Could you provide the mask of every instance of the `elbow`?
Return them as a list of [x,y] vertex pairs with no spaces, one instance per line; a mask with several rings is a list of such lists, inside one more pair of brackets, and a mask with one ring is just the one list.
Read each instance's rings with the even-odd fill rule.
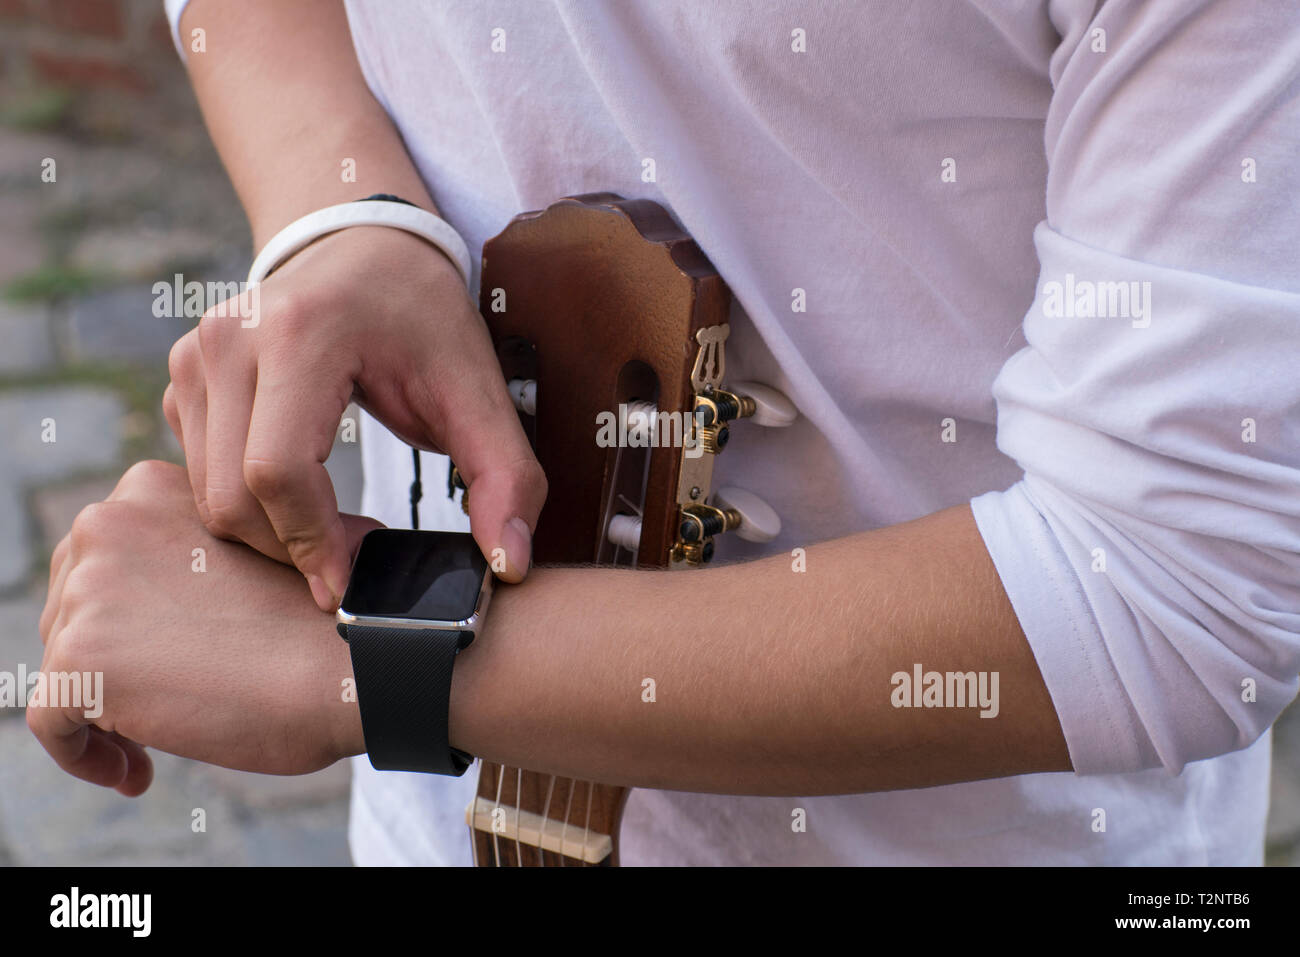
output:
[[[1132,567],[1104,583],[1128,614],[1098,616],[1098,625],[1134,717],[1129,726],[1136,739],[1128,753],[1144,755],[1143,767],[1162,767],[1176,775],[1187,763],[1213,758],[1252,746],[1273,724],[1300,689],[1300,603],[1291,584],[1242,575],[1245,546],[1215,542],[1232,574],[1214,575],[1204,549],[1178,566],[1165,553],[1152,560],[1141,579]],[[1154,567],[1173,571],[1169,581],[1151,581]],[[1300,581],[1300,569],[1289,569],[1294,581]]]

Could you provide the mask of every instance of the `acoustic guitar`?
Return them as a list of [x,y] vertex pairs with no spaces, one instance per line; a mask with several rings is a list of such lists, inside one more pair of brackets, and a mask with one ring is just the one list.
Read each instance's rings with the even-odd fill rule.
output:
[[[712,489],[713,462],[730,440],[730,424],[744,418],[768,426],[788,426],[797,414],[787,397],[755,382],[723,387],[731,292],[696,243],[653,201],[595,193],[567,197],[540,211],[519,214],[483,249],[480,305],[523,425],[549,481],[549,494],[533,538],[533,558],[537,564],[591,564],[650,569],[699,567],[712,558],[715,536],[730,530],[751,541],[768,541],[780,531],[779,517],[761,499],[741,489]],[[477,796],[466,811],[477,866],[616,866],[619,858],[618,829],[629,789],[480,762]],[[449,487],[468,495],[453,466]]]

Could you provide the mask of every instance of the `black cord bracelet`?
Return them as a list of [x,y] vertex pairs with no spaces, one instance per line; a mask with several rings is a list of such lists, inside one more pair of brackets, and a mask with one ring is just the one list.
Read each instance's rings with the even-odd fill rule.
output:
[[[419,526],[418,513],[418,504],[422,498],[421,469],[419,450],[412,448],[414,477],[410,487],[409,497],[411,512],[411,528],[418,530]],[[414,203],[392,194],[382,193],[376,193],[358,200],[355,202],[378,201],[393,202],[415,207]]]
[[378,201],[394,202],[416,207],[416,204],[392,194],[381,193],[377,193],[355,201],[355,202]]

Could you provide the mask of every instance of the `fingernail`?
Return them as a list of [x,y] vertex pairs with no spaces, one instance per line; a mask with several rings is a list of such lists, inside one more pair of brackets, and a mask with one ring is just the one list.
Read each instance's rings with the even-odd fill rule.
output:
[[350,572],[347,565],[326,570],[326,577],[331,599],[331,610],[338,607],[346,590]]
[[505,550],[509,570],[517,581],[522,579],[527,572],[531,562],[531,546],[532,534],[526,522],[518,517],[513,517],[505,525],[502,536],[502,545]]
[[331,591],[322,578],[313,574],[306,577],[314,599],[319,607],[325,611],[333,611],[336,606],[336,601]]

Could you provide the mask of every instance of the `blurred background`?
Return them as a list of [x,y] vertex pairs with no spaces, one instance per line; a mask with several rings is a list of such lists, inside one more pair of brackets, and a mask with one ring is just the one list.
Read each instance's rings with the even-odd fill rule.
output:
[[[49,556],[82,506],[105,498],[126,466],[145,457],[180,461],[179,448],[160,414],[168,350],[194,320],[155,318],[153,284],[182,273],[186,281],[241,281],[252,258],[244,216],[207,137],[158,0],[0,0],[0,624],[0,670],[37,669],[42,658],[37,622],[44,600]],[[59,771],[28,732],[20,708],[0,708],[0,864],[346,864],[347,763],[304,777],[280,778],[229,771],[155,753],[156,780],[149,792],[134,801],[74,779]],[[1270,864],[1300,865],[1300,707],[1293,705],[1276,726],[1268,855]],[[342,509],[359,511],[360,446],[339,440],[329,463]],[[57,442],[41,442],[42,419],[57,422]],[[192,811],[205,810],[206,832],[191,831]],[[55,181],[42,181],[48,159],[54,160]]]
[[[44,600],[50,554],[82,507],[106,497],[127,465],[147,457],[181,462],[179,448],[160,413],[168,350],[195,320],[155,318],[153,284],[181,273],[186,281],[242,281],[252,260],[246,221],[204,129],[164,17],[162,0],[0,0],[0,670],[39,669],[42,648],[36,626]],[[157,780],[147,794],[133,801],[72,778],[57,768],[28,732],[21,708],[0,708],[0,864],[349,864],[346,835],[349,770],[346,761],[318,774],[294,778],[244,774],[154,753]],[[360,445],[338,441],[329,463],[342,508],[360,510]],[[56,442],[41,442],[42,420],[55,419]],[[206,832],[191,831],[192,811],[205,810]],[[53,159],[54,182],[42,181],[47,159]]]

